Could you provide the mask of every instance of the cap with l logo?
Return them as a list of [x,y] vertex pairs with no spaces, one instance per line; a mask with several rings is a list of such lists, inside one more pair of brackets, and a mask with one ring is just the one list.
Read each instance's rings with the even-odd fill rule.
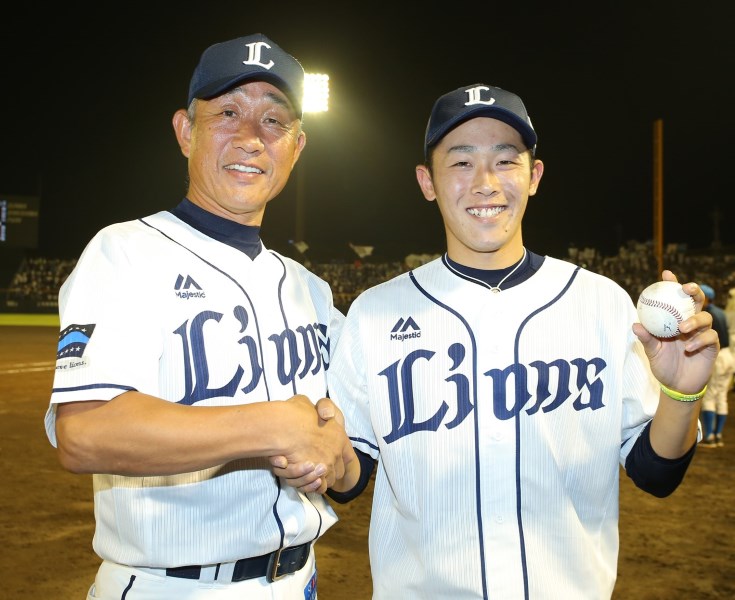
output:
[[187,106],[194,98],[203,99],[210,99],[245,81],[260,80],[269,82],[284,92],[293,105],[297,113],[301,118],[304,81],[304,69],[298,61],[263,34],[257,33],[212,45],[204,51],[191,78]]
[[437,143],[451,130],[461,123],[475,117],[490,117],[508,124],[519,132],[528,149],[534,152],[537,141],[537,136],[522,100],[517,95],[497,87],[478,83],[468,86],[464,86],[442,96],[435,102],[427,125],[424,148],[425,158],[428,158],[428,150]]

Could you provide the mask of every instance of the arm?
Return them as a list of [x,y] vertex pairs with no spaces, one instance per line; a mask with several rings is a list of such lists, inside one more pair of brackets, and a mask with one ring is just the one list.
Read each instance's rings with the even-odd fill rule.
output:
[[637,439],[625,462],[625,472],[638,488],[656,497],[662,498],[668,496],[675,491],[683,479],[694,455],[696,446],[692,446],[689,451],[680,458],[672,459],[663,458],[657,455],[651,447],[650,438],[651,423],[649,423]]
[[[698,394],[709,380],[719,349],[718,336],[712,328],[712,316],[702,310],[704,294],[696,283],[685,283],[682,288],[693,297],[697,308],[695,315],[680,324],[681,334],[672,338],[660,339],[653,336],[639,323],[633,324],[633,330],[643,345],[653,373],[657,380],[666,387],[685,394]],[[678,401],[661,392],[659,404],[650,427],[650,443],[653,450],[659,457],[667,459],[681,458],[692,448],[696,441],[701,400],[686,402]],[[663,280],[677,281],[672,271],[663,271]]]
[[79,473],[109,473],[138,476],[159,475],[189,472],[215,466],[239,458],[260,457],[280,455],[293,462],[312,462],[324,465],[323,478],[330,483],[344,476],[344,458],[354,452],[341,424],[335,420],[325,421],[319,418],[314,406],[306,396],[295,396],[286,401],[263,402],[232,406],[184,406],[137,392],[127,392],[107,402],[96,401],[61,404],[57,407],[56,429],[60,462],[68,470]]

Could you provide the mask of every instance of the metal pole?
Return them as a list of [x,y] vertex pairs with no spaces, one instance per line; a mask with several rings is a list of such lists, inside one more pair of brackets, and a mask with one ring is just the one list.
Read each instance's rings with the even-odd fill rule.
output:
[[663,269],[663,122],[660,118],[654,122],[653,135],[653,146],[654,148],[653,157],[653,235],[654,251],[657,262],[659,276]]

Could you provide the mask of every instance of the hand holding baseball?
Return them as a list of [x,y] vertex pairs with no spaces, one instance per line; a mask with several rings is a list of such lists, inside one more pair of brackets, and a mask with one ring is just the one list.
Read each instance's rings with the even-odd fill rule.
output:
[[679,285],[675,276],[671,271],[665,270],[662,274],[662,282],[642,293],[638,306],[643,308],[639,313],[641,321],[633,324],[633,331],[642,343],[649,360],[653,374],[661,384],[685,394],[699,393],[709,380],[719,349],[718,335],[712,328],[712,316],[703,310],[704,294],[696,283],[687,283]]

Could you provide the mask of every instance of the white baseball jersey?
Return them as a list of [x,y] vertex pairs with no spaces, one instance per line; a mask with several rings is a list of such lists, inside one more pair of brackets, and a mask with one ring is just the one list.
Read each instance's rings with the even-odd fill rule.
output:
[[350,307],[328,374],[330,393],[344,411],[348,433],[355,447],[379,460],[374,491],[369,540],[374,600],[510,598],[582,600],[610,598],[616,577],[618,549],[619,470],[638,435],[655,413],[660,391],[642,347],[630,328],[637,315],[629,295],[613,281],[548,256],[537,273],[517,286],[495,293],[449,269],[441,258],[362,293]]
[[[284,400],[300,392],[315,401],[325,396],[330,341],[338,335],[344,316],[333,307],[330,286],[296,262],[264,249],[254,260],[235,248],[213,240],[165,211],[146,218],[109,226],[92,238],[60,292],[61,332],[55,378],[45,426],[49,439],[55,447],[55,404],[64,402],[111,399],[130,389],[182,404],[202,406]],[[280,483],[271,473],[267,459],[245,459],[191,473],[171,476],[137,477],[94,475],[96,529],[93,546],[99,557],[127,565],[162,567],[228,562],[315,540],[338,520],[323,496],[302,493]]]

